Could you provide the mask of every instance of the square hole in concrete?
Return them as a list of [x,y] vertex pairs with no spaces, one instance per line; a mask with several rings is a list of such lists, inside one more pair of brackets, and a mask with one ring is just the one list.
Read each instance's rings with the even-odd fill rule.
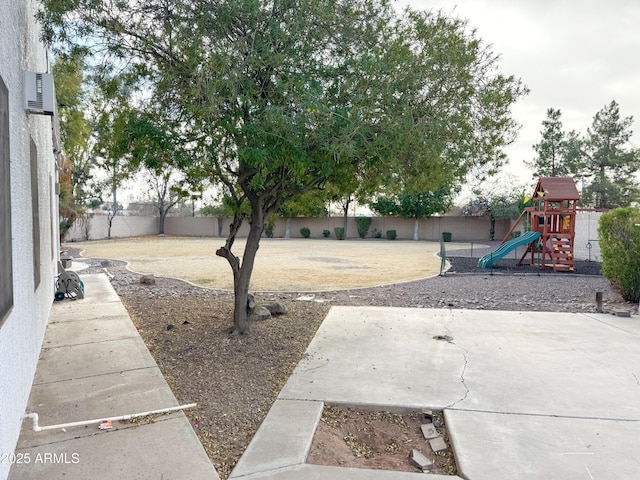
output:
[[[321,419],[315,433],[307,460],[310,464],[395,471],[423,472],[410,461],[411,450],[415,449],[427,458],[432,464],[425,472],[443,475],[457,475],[457,469],[453,453],[446,430],[442,412],[433,412],[430,418],[421,411],[407,411],[400,413],[335,405],[325,405]],[[446,446],[446,450],[435,452],[430,445],[429,439],[425,438],[421,426],[432,422],[438,438],[443,440]]]

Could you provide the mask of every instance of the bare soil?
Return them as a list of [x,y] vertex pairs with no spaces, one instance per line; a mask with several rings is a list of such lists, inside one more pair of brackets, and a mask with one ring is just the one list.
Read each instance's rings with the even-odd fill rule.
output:
[[[461,273],[474,269],[474,259],[452,259],[453,265],[460,273],[410,282],[370,288],[308,292],[303,295],[296,289],[286,292],[256,294],[257,302],[278,301],[285,304],[288,314],[252,324],[251,334],[230,339],[227,334],[231,326],[233,298],[231,292],[203,288],[177,279],[164,277],[155,271],[155,285],[140,284],[141,275],[128,270],[124,261],[108,260],[104,257],[79,258],[83,244],[67,244],[67,253],[90,266],[83,273],[99,273],[106,270],[113,277],[111,282],[180,403],[196,402],[199,406],[187,413],[192,425],[221,478],[226,479],[251,440],[281,389],[300,360],[331,305],[369,305],[426,308],[451,308],[577,312],[595,312],[595,291],[604,292],[605,310],[634,307],[624,303],[604,278],[597,275],[552,274],[548,275],[487,272],[478,275]],[[329,437],[327,415],[318,432],[320,448],[312,454],[310,461],[337,465],[362,462],[368,468],[395,468],[399,459],[405,467],[408,454],[394,452],[395,445],[411,444],[408,431],[399,428],[399,420],[373,422],[360,412],[333,414],[334,427],[340,430]],[[366,462],[343,452],[348,443],[382,450]],[[354,429],[364,430],[372,425],[378,442],[368,438],[352,438]],[[281,274],[277,264],[271,272],[272,276]],[[411,417],[402,420],[412,426]]]
[[[427,422],[421,412],[400,414],[383,411],[366,411],[334,406],[325,406],[321,420],[317,429],[306,463],[323,465],[411,472],[423,472],[409,462],[409,454],[413,448],[419,451],[434,463],[430,473],[445,475],[454,475],[458,473],[452,449],[435,454],[431,449],[421,430],[421,425]],[[439,426],[437,432],[449,443],[442,415],[438,414],[433,417]]]

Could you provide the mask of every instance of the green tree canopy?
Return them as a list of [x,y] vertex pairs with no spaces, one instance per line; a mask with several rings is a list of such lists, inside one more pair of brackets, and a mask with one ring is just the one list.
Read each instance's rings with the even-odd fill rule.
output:
[[533,169],[533,174],[534,178],[545,177],[566,176],[570,172],[567,164],[567,138],[562,126],[561,115],[561,110],[550,108],[547,111],[547,118],[542,122],[543,128],[541,132],[542,140],[533,146],[538,156],[531,162],[526,165]]
[[639,190],[635,176],[640,166],[640,154],[639,150],[630,146],[629,142],[632,132],[633,117],[621,118],[618,103],[613,100],[595,115],[592,124],[583,140],[577,144],[576,160],[577,174],[584,179],[584,187],[581,200],[583,205],[599,208],[625,207],[638,198]]
[[370,208],[378,214],[392,216],[396,216],[415,219],[413,240],[418,240],[418,220],[422,218],[427,218],[436,214],[445,213],[451,208],[453,199],[458,189],[453,189],[446,186],[442,186],[433,191],[427,191],[416,193],[404,192],[394,196],[381,196],[375,201],[369,204]]
[[78,58],[60,57],[55,60],[52,68],[55,80],[58,117],[60,124],[60,134],[63,147],[62,162],[58,180],[60,185],[59,208],[61,218],[60,223],[60,234],[63,239],[78,217],[83,217],[85,204],[88,196],[87,184],[90,179],[88,153],[91,130],[84,113],[86,106],[85,100],[86,94],[82,87],[84,79],[82,63]]
[[515,182],[512,178],[506,177],[506,178],[494,184],[489,188],[478,189],[473,192],[473,197],[468,200],[461,208],[462,215],[472,216],[483,215],[489,215],[491,221],[490,232],[490,239],[494,241],[495,229],[495,220],[507,218],[514,219],[518,218],[524,210],[526,206],[530,206],[531,201],[526,194],[526,187]]
[[408,10],[399,15],[388,0],[163,0],[99,2],[92,0],[45,0],[41,15],[48,39],[61,41],[65,48],[101,49],[100,76],[108,76],[117,71],[136,77],[141,91],[136,101],[153,105],[174,124],[186,144],[198,152],[200,174],[224,185],[237,205],[247,200],[251,208],[250,230],[242,260],[231,251],[242,219],[236,215],[225,245],[215,252],[229,261],[234,277],[235,304],[233,333],[245,333],[248,329],[246,301],[255,257],[266,218],[285,202],[308,191],[329,185],[370,185],[392,184],[400,179],[407,190],[424,191],[461,179],[472,168],[499,168],[505,161],[503,147],[513,141],[518,127],[510,115],[510,107],[526,90],[518,79],[499,72],[498,58],[463,21],[439,13]]
[[596,113],[591,126],[584,135],[574,131],[563,133],[560,118],[560,110],[548,109],[547,118],[543,123],[542,140],[533,147],[539,155],[528,165],[534,169],[534,176],[572,176],[582,182],[581,205],[598,208],[610,208],[627,206],[638,199],[639,190],[635,176],[640,166],[640,151],[629,144],[632,132],[633,117],[621,118],[618,102],[613,101]]

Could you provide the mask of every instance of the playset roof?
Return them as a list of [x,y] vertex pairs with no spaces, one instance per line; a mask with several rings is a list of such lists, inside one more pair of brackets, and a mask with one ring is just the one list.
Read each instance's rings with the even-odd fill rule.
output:
[[579,200],[580,196],[577,190],[575,183],[571,177],[541,177],[534,191],[533,197],[536,198],[539,192],[544,192],[544,196],[545,200],[550,201],[575,200]]

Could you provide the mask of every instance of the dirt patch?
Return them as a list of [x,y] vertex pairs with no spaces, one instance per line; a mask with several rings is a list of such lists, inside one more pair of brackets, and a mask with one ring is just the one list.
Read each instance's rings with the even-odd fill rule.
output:
[[122,297],[123,302],[151,353],[180,403],[198,403],[197,407],[187,412],[194,429],[221,478],[227,478],[252,438],[287,379],[292,373],[328,310],[328,306],[312,302],[287,302],[288,314],[270,320],[252,323],[252,334],[231,339],[227,336],[233,305],[233,295],[224,293],[211,296],[179,295],[161,298],[147,297],[142,289],[142,295],[129,295]]
[[[437,242],[390,241],[379,239],[355,240],[273,239],[261,239],[251,282],[251,289],[255,291],[316,291],[368,287],[407,281],[438,275],[441,261],[436,255],[440,248]],[[129,268],[136,272],[183,279],[204,287],[233,291],[233,278],[231,269],[226,260],[215,255],[215,250],[223,244],[223,240],[216,238],[168,237],[147,236],[130,238],[76,243],[76,247],[84,250],[84,257],[119,259],[129,263]],[[235,255],[242,255],[245,239],[238,239],[234,245]]]
[[[322,417],[315,434],[308,458],[307,463],[322,465],[409,472],[422,472],[409,462],[409,455],[412,449],[417,449],[434,463],[430,473],[449,475],[457,475],[457,469],[451,448],[438,454],[433,452],[421,431],[421,425],[426,423],[423,415],[419,412],[403,414],[396,414],[384,411],[375,411],[359,410],[334,406],[325,406]],[[449,445],[441,414],[436,414],[433,419],[439,433]]]

